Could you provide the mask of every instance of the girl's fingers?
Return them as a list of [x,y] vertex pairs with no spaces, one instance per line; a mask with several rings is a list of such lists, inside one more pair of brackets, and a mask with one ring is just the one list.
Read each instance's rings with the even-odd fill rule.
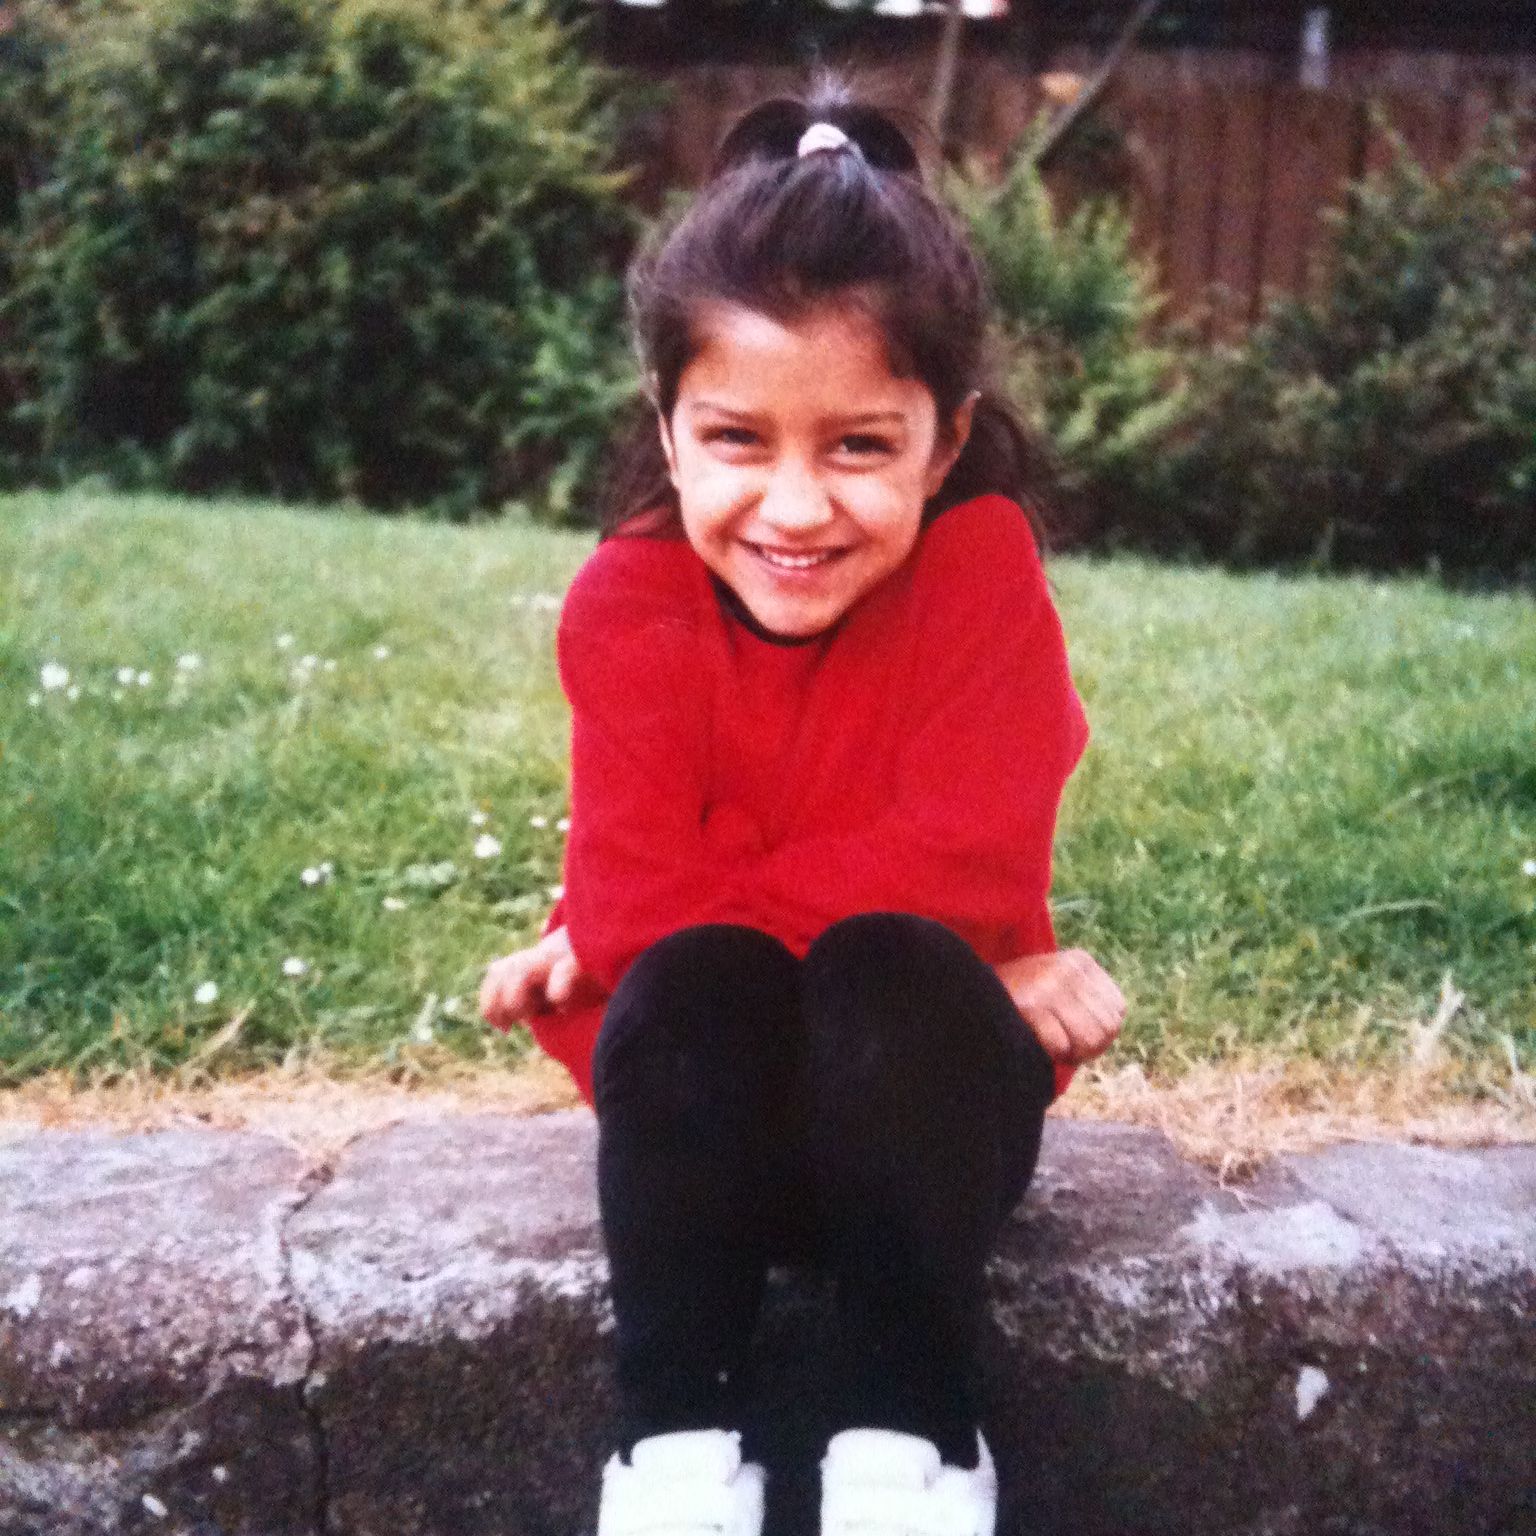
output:
[[1016,1007],[1053,1060],[1081,1063],[1105,1052],[1118,1034],[1125,1009],[1124,997],[1108,975],[1084,950],[1067,950],[1052,955],[1050,964],[1037,964],[1028,969],[1026,982],[1015,976],[1013,990]]
[[534,966],[526,950],[497,960],[489,969],[481,990],[481,1010],[484,1017],[497,1028],[505,1028],[513,1022],[527,1017],[531,1009]]
[[1096,987],[1088,987],[1079,992],[1078,998],[1085,1027],[1095,1035],[1099,1050],[1105,1048],[1119,1032],[1120,1022],[1119,1011],[1114,1002]]
[[1074,998],[1067,1020],[1068,1031],[1072,1034],[1077,1061],[1086,1060],[1103,1053],[1112,1042],[1117,1031],[1102,1013],[1082,1002],[1080,998]]
[[1084,953],[1074,951],[1074,958],[1080,957],[1075,968],[1068,973],[1069,1004],[1061,1010],[1071,1015],[1072,1031],[1091,1055],[1096,1055],[1107,1049],[1119,1033],[1125,1010],[1125,999],[1106,971]]
[[1116,1030],[1102,1023],[1099,1016],[1085,1006],[1075,994],[1059,1000],[1053,1014],[1057,1029],[1063,1039],[1062,1058],[1078,1064],[1103,1053],[1113,1041]]
[[568,951],[559,957],[551,967],[545,987],[546,998],[553,1004],[563,1004],[568,1000],[577,974],[577,966],[573,955]]
[[1112,1027],[1117,1028],[1127,1009],[1127,1002],[1121,990],[1102,968],[1096,966],[1088,979],[1089,990]]
[[481,1015],[494,1024],[501,1010],[500,996],[502,979],[502,962],[498,960],[493,962],[488,966],[480,988],[479,1003]]
[[1059,1015],[1052,1009],[1043,1005],[1035,1005],[1022,1015],[1025,1021],[1053,1061],[1065,1061],[1073,1059],[1073,1043]]

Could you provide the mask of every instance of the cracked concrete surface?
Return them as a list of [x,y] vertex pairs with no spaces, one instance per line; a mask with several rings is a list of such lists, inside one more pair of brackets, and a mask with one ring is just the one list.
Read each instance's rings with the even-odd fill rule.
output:
[[[419,1536],[589,1536],[600,1466],[611,1445],[611,1314],[593,1187],[594,1123],[585,1110],[524,1118],[484,1113],[414,1121],[363,1134],[321,1163],[270,1137],[235,1131],[39,1131],[0,1145],[0,1536]],[[1536,1146],[1464,1151],[1357,1144],[1273,1161],[1240,1186],[1221,1186],[1150,1130],[1050,1118],[1036,1179],[1002,1235],[989,1275],[990,1318],[981,1358],[988,1433],[1003,1484],[998,1533],[1173,1533],[1183,1536],[1536,1536]],[[827,1432],[822,1371],[835,1324],[826,1276],[776,1269],[755,1350],[757,1423],[770,1471],[769,1536],[815,1531],[815,1465]]]
[[[84,1131],[32,1137],[0,1147],[0,1530],[7,1536],[70,1536],[142,1529],[265,1533],[314,1531],[313,1444],[299,1404],[314,1345],[292,1293],[281,1235],[288,1216],[306,1197],[303,1159],[271,1138],[172,1132],[139,1138]],[[197,1508],[203,1525],[170,1516],[181,1508]],[[16,1293],[30,1291],[36,1299],[18,1308]]]
[[[313,1469],[312,1479],[314,1494],[312,1529],[319,1536],[329,1530],[327,1451],[324,1423],[311,1400],[311,1391],[316,1372],[317,1334],[314,1317],[302,1297],[298,1296],[308,1353],[297,1390],[299,1406],[309,1430]],[[326,1161],[312,1167],[302,1176],[300,1197],[289,1210],[278,1234],[279,1248],[282,1257],[285,1293],[294,1296],[293,1269],[286,1229],[312,1199],[329,1184],[334,1176],[334,1161]]]

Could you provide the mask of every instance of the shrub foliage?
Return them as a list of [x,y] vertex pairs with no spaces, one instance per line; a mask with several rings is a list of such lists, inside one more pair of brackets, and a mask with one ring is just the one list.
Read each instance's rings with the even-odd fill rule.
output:
[[1507,118],[1451,172],[1438,179],[1426,173],[1399,140],[1389,166],[1353,185],[1343,207],[1326,213],[1333,236],[1312,297],[1278,298],[1244,342],[1191,358],[1194,411],[1172,465],[1184,518],[1198,545],[1235,562],[1377,569],[1458,567],[1485,575],[1536,574],[1536,258],[1530,203]]
[[241,490],[292,498],[354,499],[380,507],[432,503],[463,511],[504,497],[511,467],[530,451],[529,407],[552,444],[590,415],[613,381],[601,368],[549,388],[551,337],[611,324],[617,314],[613,275],[627,247],[630,221],[616,198],[620,178],[603,167],[611,107],[602,75],[573,52],[566,32],[534,4],[503,14],[486,0],[97,0],[76,12],[68,44],[53,55],[48,177],[19,196],[5,324],[6,367],[22,398],[17,413],[44,479],[103,474],[117,484],[191,491]]
[[1110,542],[1160,501],[1163,463],[1159,450],[1189,408],[1177,376],[1178,349],[1149,340],[1154,318],[1162,307],[1151,270],[1132,253],[1129,216],[1107,200],[1085,203],[1065,219],[1058,215],[1029,151],[1048,124],[1044,114],[1035,122],[1003,179],[993,183],[971,169],[950,178],[949,197],[964,217],[988,272],[999,316],[1005,381],[1032,424],[1049,438],[1058,455],[1059,491],[1078,511],[1073,523],[1088,538]]
[[1161,298],[1131,249],[1128,219],[1108,203],[1090,203],[1061,220],[1025,151],[996,185],[964,175],[950,189],[989,268],[1002,319],[1007,365],[1015,395],[1055,445],[1089,545],[1220,559],[1231,564],[1386,569],[1460,569],[1496,579],[1536,579],[1536,253],[1531,206],[1511,121],[1503,118],[1453,172],[1432,177],[1397,139],[1391,164],[1349,188],[1343,206],[1326,212],[1328,239],[1313,270],[1309,296],[1272,299],[1261,322],[1238,342],[1201,346],[1191,322],[1175,322],[1154,339]]

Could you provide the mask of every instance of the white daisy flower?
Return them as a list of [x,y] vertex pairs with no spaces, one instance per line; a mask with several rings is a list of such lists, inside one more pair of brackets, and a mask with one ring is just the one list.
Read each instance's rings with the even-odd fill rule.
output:
[[179,673],[189,673],[201,667],[203,658],[194,653],[188,653],[177,657],[176,667]]
[[534,815],[529,818],[529,826],[539,829],[547,828],[549,824],[547,816],[541,815]]
[[315,886],[322,882],[324,876],[320,868],[311,866],[304,869],[300,877],[303,884],[307,886]]
[[332,672],[336,670],[337,664],[335,660],[329,658],[324,660],[322,669],[328,672]]
[[481,859],[487,859],[494,858],[502,852],[502,845],[499,840],[489,833],[481,835],[476,841],[473,848],[474,856]]
[[423,1044],[431,1043],[434,1038],[434,1033],[430,1022],[423,1020],[413,1024],[411,1032],[411,1038],[413,1042]]
[[41,693],[35,691],[28,694],[27,702],[30,706],[35,707],[39,706],[42,701],[42,697]]
[[295,978],[305,975],[309,968],[307,962],[298,956],[291,956],[283,961],[282,970],[284,975]]
[[194,994],[194,1001],[200,1005],[207,1005],[213,1003],[220,993],[217,984],[212,981],[206,981],[198,986]]
[[66,691],[67,700],[74,701],[79,699],[81,691],[80,686],[76,684],[71,684]]
[[314,653],[307,653],[301,657],[298,666],[307,670],[312,669],[318,664],[319,659]]
[[563,833],[569,833],[571,822],[569,817],[561,817],[556,824],[557,830]]
[[1524,860],[1521,866],[1522,874],[1528,877],[1536,877],[1536,858]]
[[324,860],[319,867],[322,874],[328,879],[334,872],[334,866],[331,860]]
[[387,645],[381,644],[374,647],[372,654],[375,660],[385,660],[389,658],[391,654],[391,648]]
[[548,895],[553,899],[558,901],[563,897],[565,888],[562,883],[548,888]]
[[408,904],[402,899],[392,895],[382,898],[382,907],[387,911],[396,912],[404,910]]
[[133,685],[136,678],[136,672],[134,668],[129,666],[118,667],[115,674],[117,682],[124,687]]
[[137,675],[137,683],[141,688],[150,686],[152,679],[152,673],[147,671],[140,671]]
[[479,827],[486,825],[488,818],[486,813],[479,810],[470,812],[469,821],[472,826]]
[[50,662],[41,667],[40,680],[43,690],[48,691],[63,690],[69,683],[69,671],[59,663]]
[[295,642],[295,636],[291,633],[282,633],[277,636],[275,643],[278,649],[283,650],[291,649]]
[[441,1006],[441,1010],[444,1015],[451,1018],[458,1016],[461,1007],[462,999],[458,996],[449,996]]

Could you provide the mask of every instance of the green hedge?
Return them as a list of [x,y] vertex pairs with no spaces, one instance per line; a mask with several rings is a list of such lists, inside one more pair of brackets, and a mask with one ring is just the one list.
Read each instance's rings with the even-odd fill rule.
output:
[[1062,221],[1023,151],[1004,181],[961,178],[950,188],[989,267],[1003,323],[1003,345],[1016,395],[1059,450],[1066,499],[1087,512],[1077,523],[1085,545],[1252,565],[1457,571],[1480,579],[1536,581],[1536,258],[1529,190],[1509,119],[1501,119],[1457,169],[1439,178],[1423,172],[1399,139],[1389,167],[1350,186],[1343,206],[1331,211],[1310,298],[1279,297],[1241,342],[1205,347],[1188,319],[1153,334],[1162,299],[1131,250],[1128,220],[1113,205],[1089,204]]
[[[610,86],[540,7],[522,3],[508,13],[483,0],[99,0],[78,10],[48,72],[48,176],[20,194],[11,249],[12,288],[3,308],[5,367],[21,399],[13,415],[34,479],[64,481],[95,473],[120,486],[354,500],[383,508],[431,503],[459,513],[505,500],[528,461],[563,463],[562,442],[624,387],[618,275],[633,232],[604,156],[612,133]],[[550,353],[565,333],[583,338],[585,369],[550,391]]]
[[1345,206],[1327,213],[1332,235],[1316,297],[1278,299],[1242,345],[1216,348],[1191,362],[1193,412],[1173,465],[1183,519],[1198,545],[1237,564],[1298,564],[1318,568],[1451,569],[1499,579],[1536,576],[1536,254],[1530,198],[1509,120],[1503,119],[1453,172],[1438,178],[1426,174],[1399,141],[1391,165],[1351,187]]

